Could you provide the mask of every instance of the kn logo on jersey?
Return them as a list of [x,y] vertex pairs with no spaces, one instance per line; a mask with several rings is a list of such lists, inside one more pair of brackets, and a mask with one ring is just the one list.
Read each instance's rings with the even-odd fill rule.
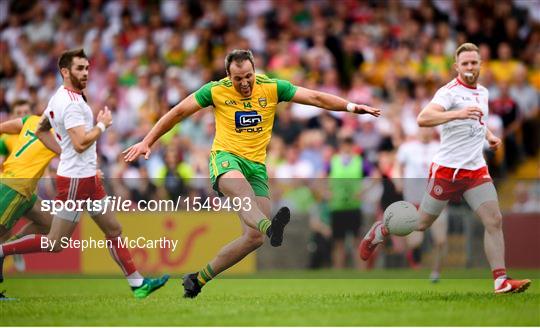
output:
[[235,125],[237,133],[248,132],[258,133],[263,131],[263,127],[257,127],[262,121],[262,116],[257,113],[257,111],[236,111],[235,114]]

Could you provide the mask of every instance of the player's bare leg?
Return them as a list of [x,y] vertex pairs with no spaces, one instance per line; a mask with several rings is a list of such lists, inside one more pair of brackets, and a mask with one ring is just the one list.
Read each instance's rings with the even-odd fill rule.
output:
[[487,258],[491,268],[494,277],[495,293],[521,292],[527,289],[530,285],[531,281],[527,279],[523,280],[515,280],[507,277],[505,263],[505,249],[502,222],[502,216],[497,198],[496,191],[492,182],[488,182],[464,192],[464,197],[470,206],[480,218],[485,228],[484,239],[484,246]]
[[[9,231],[0,229],[0,244],[13,241],[21,238],[27,235],[36,234],[47,234],[50,229],[52,221],[52,214],[42,211],[41,210],[41,200],[39,197],[31,209],[30,209],[23,215],[32,221],[24,226],[14,235],[11,230]],[[20,254],[14,254],[13,259],[16,270],[20,272],[25,271],[26,267],[24,257]],[[0,263],[0,272],[3,268],[2,267],[3,263]]]
[[[197,296],[203,286],[210,280],[219,274],[240,261],[247,255],[261,246],[264,241],[264,237],[263,233],[248,226],[242,217],[243,213],[239,213],[240,221],[242,228],[242,236],[234,240],[220,249],[217,255],[210,261],[208,265],[199,272],[186,275],[183,283],[185,292],[184,297],[192,298]],[[268,198],[262,197],[256,197],[257,203],[265,213],[270,214],[270,202]]]
[[[220,273],[237,263],[250,253],[260,247],[264,241],[264,235],[259,231],[250,227],[245,223],[245,219],[242,217],[243,213],[239,213],[242,229],[242,236],[236,239],[222,248],[213,260],[209,263],[215,275]],[[265,197],[256,197],[256,200],[259,207],[267,217],[269,217],[271,204],[269,199]]]
[[[270,200],[262,200],[258,201],[252,188],[249,183],[240,171],[233,170],[225,173],[218,179],[219,190],[226,196],[230,198],[241,198],[245,204],[246,199],[250,200],[250,206],[241,206],[239,213],[240,218],[246,225],[263,233],[269,236],[271,245],[275,247],[280,246],[282,242],[284,226],[289,222],[290,216],[289,210],[285,208],[280,209],[272,221],[269,220],[270,206]],[[266,208],[264,214],[259,202]]]
[[49,213],[41,210],[41,199],[38,198],[33,207],[24,214],[24,217],[31,221],[20,229],[17,234],[12,237],[11,231],[7,231],[0,229],[0,243],[17,239],[24,236],[31,234],[47,234],[51,226],[52,220],[52,215]]
[[92,213],[92,218],[106,236],[109,252],[114,260],[122,270],[136,298],[144,298],[165,285],[169,278],[169,276],[165,275],[157,279],[145,278],[138,272],[128,249],[122,246],[121,242],[122,236],[122,227],[112,212],[106,212],[105,214],[97,213]]
[[[238,213],[243,229],[243,235],[223,247],[209,264],[199,272],[186,275],[183,282],[184,288],[184,297],[192,298],[197,296],[201,289],[207,282],[220,273],[237,263],[250,253],[258,248],[263,244],[265,235],[270,230],[276,226],[276,222],[284,218],[287,220],[281,227],[281,239],[283,235],[283,229],[289,219],[290,214],[286,208],[280,210],[270,225],[268,224],[271,210],[270,198],[256,196],[250,184],[239,171],[229,171],[221,176],[219,180],[219,190],[226,196],[230,198],[238,197],[243,200],[249,198],[251,202],[251,210],[247,211],[244,205]],[[264,223],[267,223],[266,227],[262,227]]]

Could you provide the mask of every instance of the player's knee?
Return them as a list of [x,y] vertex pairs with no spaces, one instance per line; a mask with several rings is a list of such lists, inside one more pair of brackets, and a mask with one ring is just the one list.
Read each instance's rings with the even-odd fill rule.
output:
[[62,251],[63,249],[61,238],[51,237],[47,237],[47,251],[55,253],[58,253]]
[[250,248],[254,250],[262,246],[264,242],[264,236],[260,233],[250,233],[245,236],[246,242],[249,247]]
[[425,231],[432,225],[428,222],[420,221],[417,226],[416,231]]
[[434,246],[438,248],[443,248],[445,247],[447,243],[446,239],[443,239],[439,240],[434,240]]
[[502,229],[502,215],[499,211],[495,211],[497,212],[492,213],[488,219],[484,220],[485,224],[485,229],[489,232],[494,231],[498,231]]
[[117,223],[107,227],[106,231],[104,231],[104,232],[108,239],[120,237],[122,233],[122,226],[118,223]]

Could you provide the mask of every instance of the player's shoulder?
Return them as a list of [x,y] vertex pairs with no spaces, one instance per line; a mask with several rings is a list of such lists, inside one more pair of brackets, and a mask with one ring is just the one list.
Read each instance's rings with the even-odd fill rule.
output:
[[440,88],[439,87],[439,91],[448,92],[452,90],[457,90],[456,87],[458,87],[460,84],[456,77],[453,79]]
[[255,77],[255,82],[258,84],[277,84],[278,79],[274,79],[267,76],[268,75],[258,73]]
[[481,92],[485,93],[489,93],[489,90],[484,86],[480,84],[477,84],[477,89]]
[[50,106],[54,106],[54,109],[62,109],[66,107],[71,104],[79,104],[81,96],[77,93],[66,88],[62,85],[60,86],[52,97],[49,103]]
[[27,126],[36,125],[40,120],[40,116],[31,114],[33,115],[31,115],[25,116],[23,119],[23,124]]

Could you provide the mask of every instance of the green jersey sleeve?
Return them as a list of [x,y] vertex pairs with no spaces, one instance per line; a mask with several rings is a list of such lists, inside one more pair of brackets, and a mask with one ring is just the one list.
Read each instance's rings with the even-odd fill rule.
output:
[[212,86],[216,83],[210,82],[201,87],[200,89],[196,91],[194,95],[196,100],[199,105],[203,108],[213,105],[211,90]]
[[296,86],[289,82],[290,81],[276,79],[277,84],[278,102],[286,101],[287,102],[291,100],[294,96],[297,90],[297,86]]
[[0,155],[3,156],[7,156],[9,153],[8,149],[3,136],[1,137],[0,138]]

